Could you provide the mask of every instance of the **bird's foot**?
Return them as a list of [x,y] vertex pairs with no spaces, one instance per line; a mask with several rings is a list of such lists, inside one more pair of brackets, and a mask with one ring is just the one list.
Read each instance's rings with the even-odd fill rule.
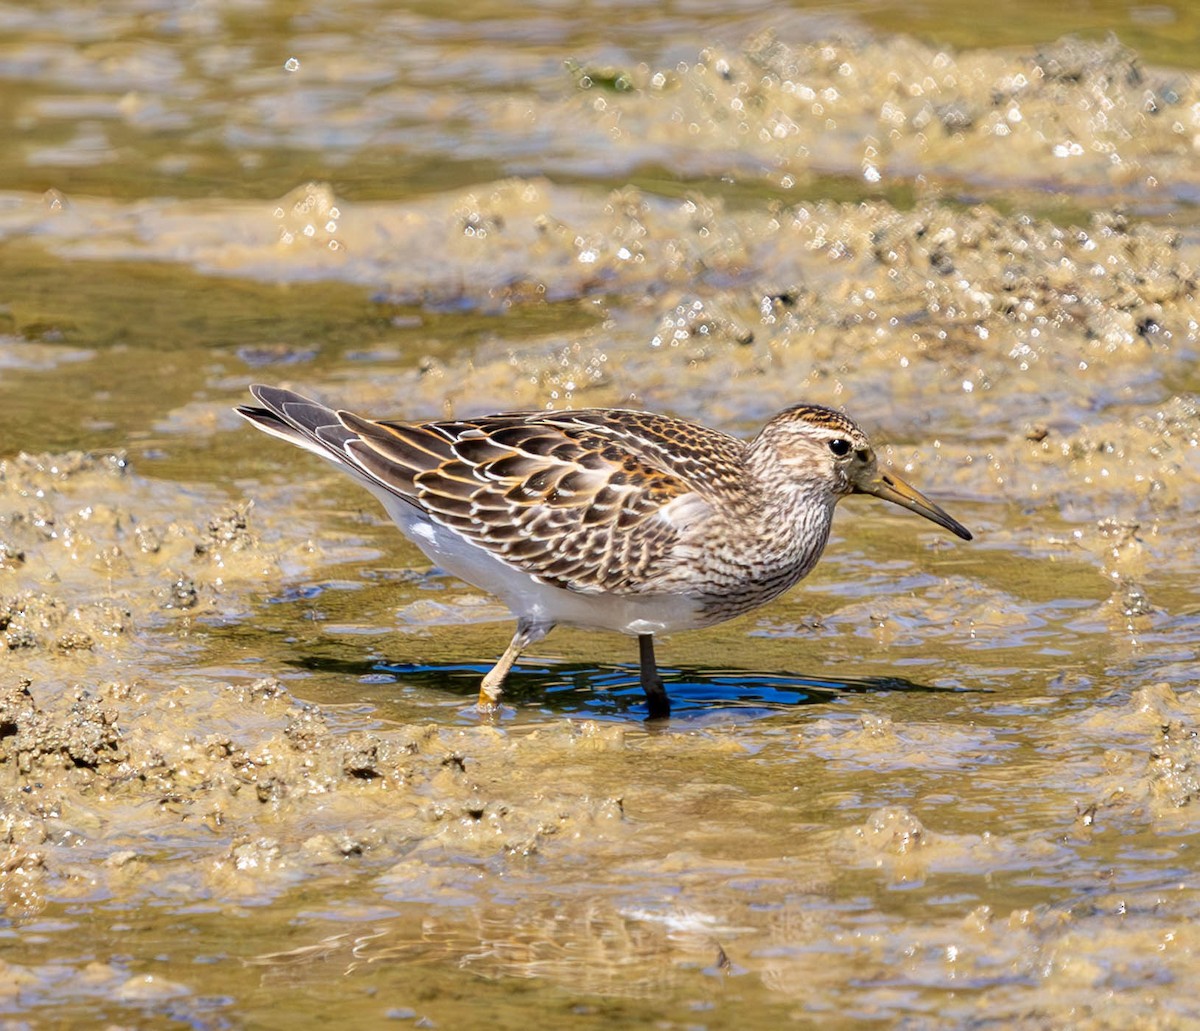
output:
[[671,709],[670,702],[662,681],[656,676],[653,681],[648,682],[643,680],[642,684],[646,698],[649,720],[660,720],[669,718]]

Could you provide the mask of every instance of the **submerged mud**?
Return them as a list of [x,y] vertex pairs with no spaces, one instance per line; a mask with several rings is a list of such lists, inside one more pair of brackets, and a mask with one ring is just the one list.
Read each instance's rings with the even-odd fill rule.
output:
[[[0,452],[0,1008],[15,1020],[303,1024],[334,1006],[349,1021],[526,1027],[534,1007],[553,1022],[775,1027],[786,1021],[1176,1027],[1196,1022],[1196,883],[1198,565],[1193,533],[1200,488],[1194,181],[1196,74],[1156,68],[1119,44],[1071,41],[1013,52],[940,49],[909,39],[844,32],[804,44],[777,32],[612,66],[590,51],[569,70],[517,62],[541,92],[485,91],[458,110],[492,129],[489,172],[462,186],[355,198],[299,174],[271,200],[101,196],[24,188],[0,195],[0,258],[32,288],[2,300],[0,441],[79,437],[88,451],[11,446]],[[796,399],[846,406],[897,469],[977,532],[969,546],[867,498],[843,504],[827,556],[803,587],[760,613],[658,646],[678,715],[665,727],[643,726],[631,641],[559,629],[517,671],[509,708],[483,722],[470,705],[478,677],[507,641],[503,609],[428,565],[336,471],[241,429],[231,410],[252,378],[285,383],[371,415],[407,418],[589,404],[645,405],[745,434]],[[282,87],[230,49],[204,58],[270,108],[292,88],[290,115],[263,126],[254,148],[323,147],[337,124],[347,160],[397,132],[385,65],[365,113],[348,64]],[[41,89],[55,97],[68,70],[130,98],[89,106],[82,135],[181,120],[181,168],[195,163],[205,130],[186,121],[188,72],[165,51],[144,54],[146,81],[172,83],[154,104],[97,48],[44,50]],[[102,331],[58,296],[69,274],[88,278],[95,309],[128,295],[131,323]],[[244,108],[216,106],[234,148],[247,147]],[[539,127],[538,160],[518,141],[517,124]],[[74,141],[80,162],[120,159]],[[80,102],[39,97],[39,112]],[[852,178],[851,201],[829,175]]]

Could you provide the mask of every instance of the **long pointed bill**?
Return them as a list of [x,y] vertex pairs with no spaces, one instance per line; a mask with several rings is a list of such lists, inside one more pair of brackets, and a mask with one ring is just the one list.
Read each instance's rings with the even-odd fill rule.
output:
[[919,514],[945,528],[964,540],[972,540],[972,534],[961,524],[941,508],[903,480],[889,472],[879,471],[871,480],[856,486],[855,492],[869,494],[903,507]]

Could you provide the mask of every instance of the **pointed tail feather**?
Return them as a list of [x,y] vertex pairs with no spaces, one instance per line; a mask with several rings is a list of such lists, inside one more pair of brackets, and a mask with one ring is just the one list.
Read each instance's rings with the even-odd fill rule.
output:
[[348,464],[346,445],[356,435],[344,427],[333,410],[313,400],[289,390],[262,385],[251,385],[250,391],[263,407],[246,405],[238,406],[235,410],[254,425],[266,432],[340,464]]

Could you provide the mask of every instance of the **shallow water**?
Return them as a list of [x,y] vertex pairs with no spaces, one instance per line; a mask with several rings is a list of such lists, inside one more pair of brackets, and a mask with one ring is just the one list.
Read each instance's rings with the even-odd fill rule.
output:
[[[1196,15],[1189,5],[641,5],[472,3],[456,7],[114,4],[0,9],[0,349],[0,1014],[15,1026],[297,1026],[349,1024],[731,1027],[848,1026],[1188,1027],[1197,1024],[1197,868],[1200,435]],[[803,586],[760,612],[656,646],[675,712],[667,725],[645,724],[634,641],[561,627],[524,657],[495,719],[475,713],[477,682],[512,632],[502,606],[429,566],[352,482],[243,426],[231,410],[252,381],[282,382],[372,415],[422,417],[562,405],[643,405],[746,434],[798,398],[847,407],[897,468],[977,533],[969,545],[871,498],[841,505],[827,556]]]

